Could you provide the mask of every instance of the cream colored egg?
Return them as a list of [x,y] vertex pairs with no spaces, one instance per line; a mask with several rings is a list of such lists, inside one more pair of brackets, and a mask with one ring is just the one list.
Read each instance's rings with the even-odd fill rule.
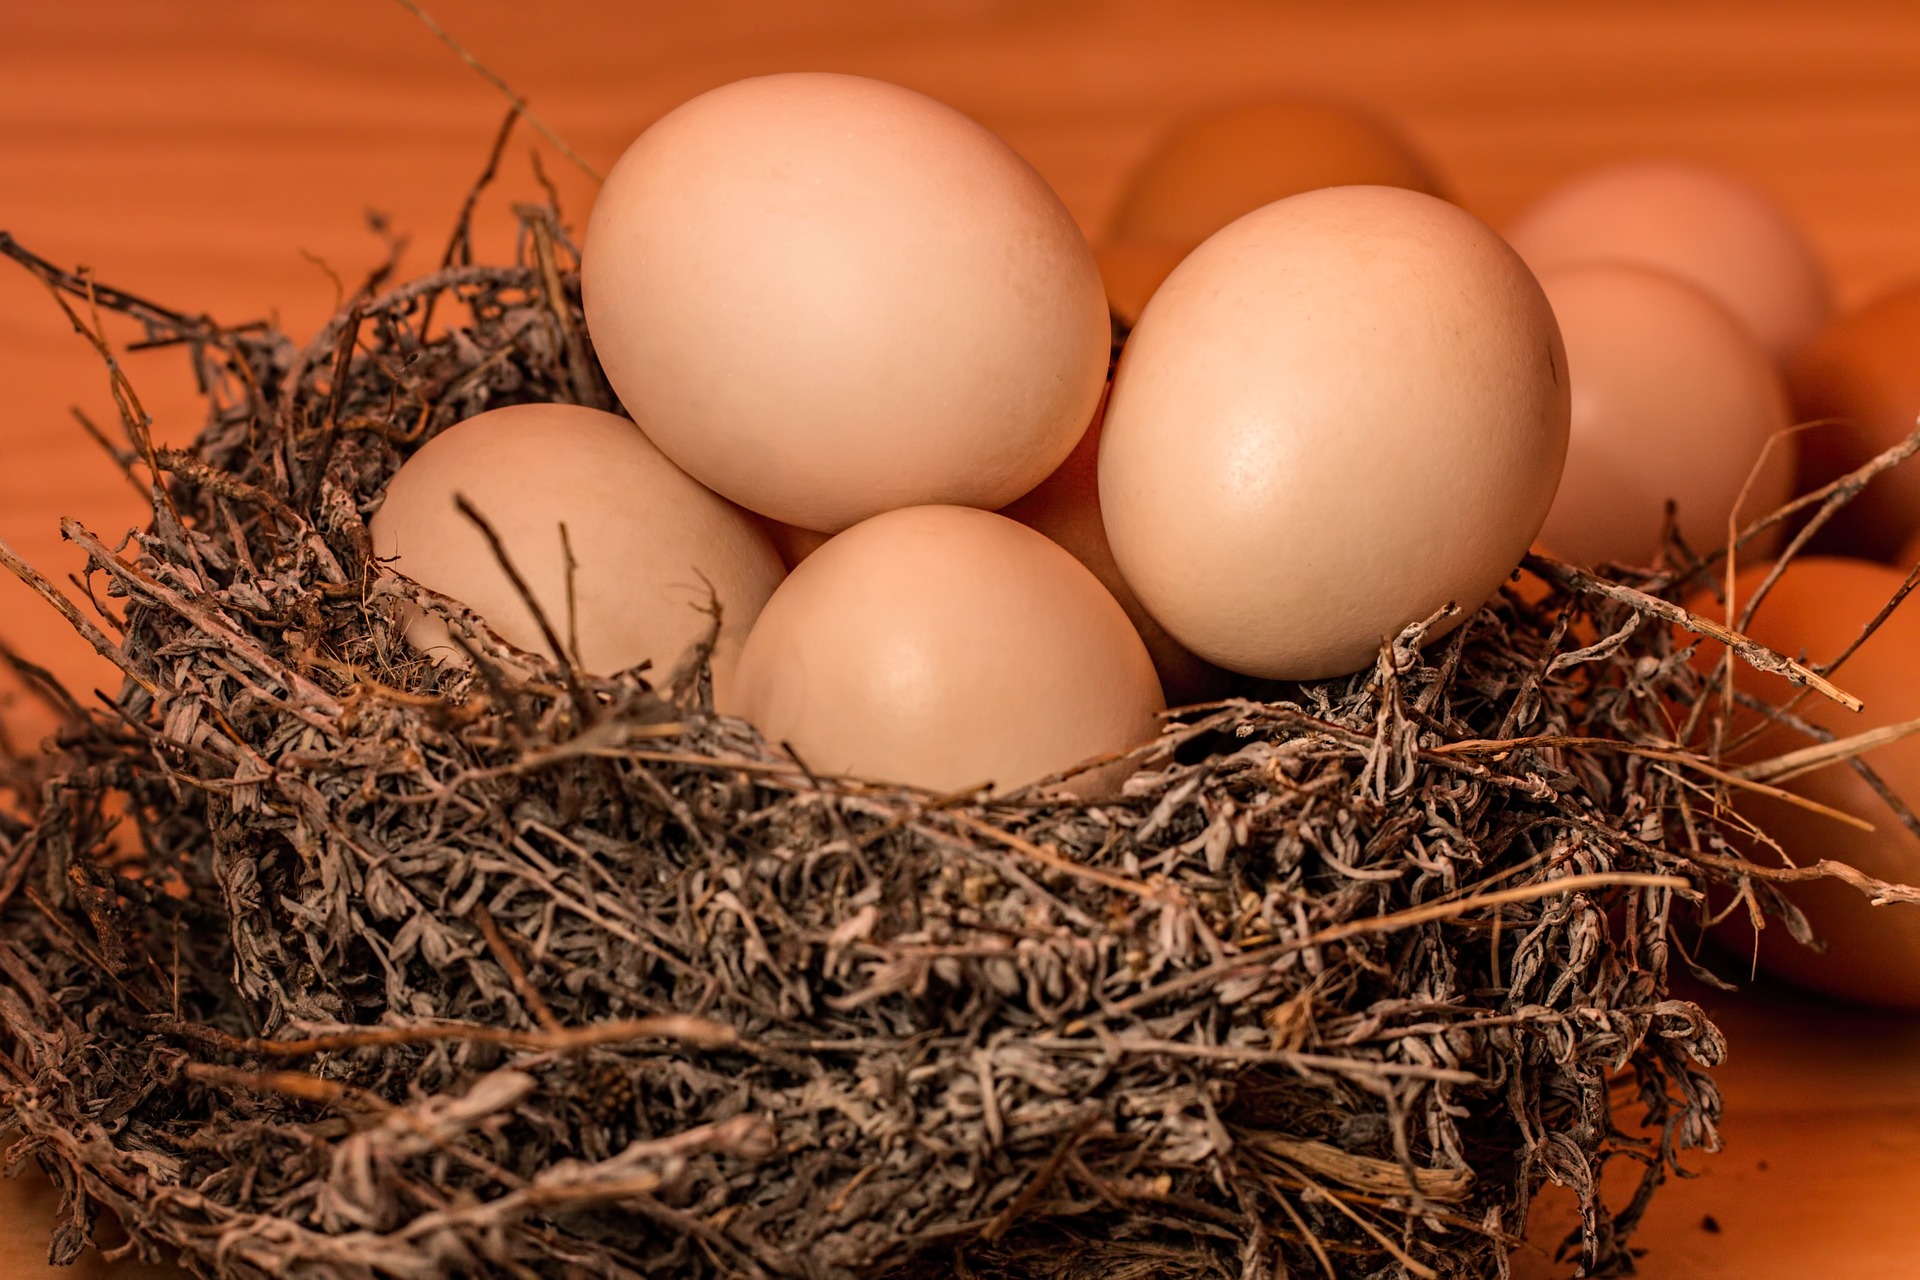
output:
[[[1163,701],[1151,660],[1123,610],[1085,567],[1053,542],[1007,517],[970,508],[935,506],[899,510],[872,518],[833,538],[799,565],[774,595],[749,636],[724,708],[749,720],[771,741],[787,743],[810,769],[947,791],[990,783],[1019,787],[1095,757],[1152,740]],[[1074,789],[1097,796],[1120,781],[1112,767],[1080,778]]]
[[1602,264],[1547,270],[1540,277],[1564,340],[1572,393],[1570,443],[1564,475],[1540,540],[1556,555],[1582,563],[1651,564],[1659,550],[1669,501],[1674,502],[1680,535],[1697,552],[1724,545],[1737,507],[1741,525],[1775,510],[1789,495],[1795,451],[1791,438],[1774,439],[1789,426],[1790,413],[1782,379],[1765,350],[1721,305],[1676,277],[1634,266]]
[[851,76],[800,72],[739,81],[694,98],[646,130],[611,171],[591,213],[581,274],[587,322],[604,369],[628,411],[668,456],[715,491],[761,514],[807,529],[833,531],[894,507],[937,502],[997,508],[1033,487],[1065,457],[1088,423],[1105,379],[1111,337],[1099,274],[1087,242],[1051,188],[998,137],[949,107],[896,85]]
[[1600,261],[1631,263],[1676,274],[1725,306],[1776,358],[1790,355],[1817,332],[1830,309],[1830,287],[1824,268],[1801,231],[1769,197],[1733,176],[1691,163],[1656,161],[1616,165],[1580,176],[1545,196],[1513,224],[1508,239],[1536,271]]
[[[711,627],[710,603],[718,601],[722,622],[713,662],[716,681],[722,681],[754,619],[783,576],[783,566],[766,536],[747,514],[705,489],[666,459],[629,420],[578,405],[532,404],[491,410],[450,427],[426,443],[395,474],[370,524],[374,553],[392,569],[474,610],[504,640],[530,652],[549,652],[533,614],[521,600],[478,529],[455,507],[455,495],[463,495],[499,534],[508,555],[564,643],[570,640],[585,671],[606,675],[650,661],[657,682],[672,674]],[[442,656],[454,656],[443,622],[422,616],[408,633],[416,645]],[[569,607],[568,546],[575,562]]]
[[1389,185],[1440,195],[1440,186],[1427,162],[1389,125],[1351,106],[1311,99],[1273,99],[1240,104],[1201,115],[1174,130],[1139,167],[1121,195],[1110,233],[1116,240],[1162,242],[1188,250],[1239,217],[1279,199],[1310,190],[1341,185]]
[[1550,508],[1567,446],[1568,394],[1564,353],[1545,295],[1513,250],[1470,214],[1430,196],[1391,187],[1338,187],[1283,199],[1233,223],[1181,262],[1146,307],[1118,367],[1099,454],[1100,502],[1115,562],[1150,614],[1191,651],[1232,671],[1298,680],[1351,672],[1371,663],[1383,640],[1451,603],[1471,613],[1519,563]]
[[1121,574],[1111,552],[1100,511],[1097,464],[1104,414],[1099,412],[1081,442],[1057,470],[1030,493],[1000,512],[1047,536],[1086,566],[1124,609],[1149,650],[1168,701],[1176,705],[1196,704],[1225,694],[1229,674],[1186,650],[1147,612]]

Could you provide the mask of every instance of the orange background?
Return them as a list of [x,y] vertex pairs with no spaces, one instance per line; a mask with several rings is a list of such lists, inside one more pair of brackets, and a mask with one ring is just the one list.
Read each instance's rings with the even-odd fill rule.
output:
[[[691,94],[745,74],[823,68],[885,77],[940,97],[993,127],[1040,169],[1095,238],[1130,167],[1183,114],[1267,91],[1301,91],[1356,100],[1394,119],[1433,159],[1462,203],[1497,226],[1561,177],[1606,160],[1661,154],[1710,161],[1751,179],[1799,218],[1834,271],[1844,306],[1920,272],[1920,4],[1907,0],[1783,4],[1766,0],[1351,0],[1343,5],[1210,0],[706,0],[699,4],[622,0],[433,0],[429,9],[603,171],[646,123]],[[302,337],[331,310],[336,291],[320,261],[353,286],[385,252],[363,215],[382,210],[412,243],[402,273],[431,267],[505,110],[501,97],[391,0],[71,0],[55,5],[6,0],[0,13],[0,225],[37,252],[154,299],[231,322],[271,315]],[[1909,1021],[1814,1009],[1783,998],[1713,999],[1732,1034],[1726,1156],[1694,1160],[1703,1177],[1668,1189],[1649,1217],[1642,1272],[1650,1277],[1920,1276],[1920,1029]],[[111,421],[103,372],[31,276],[0,263],[0,537],[58,577],[79,563],[57,536],[62,514],[115,534],[139,516],[136,499],[67,415],[70,404]],[[0,582],[0,634],[85,691],[107,676],[20,587]],[[199,424],[183,360],[156,352],[128,364],[164,441],[185,441]],[[481,253],[504,251],[506,201],[536,196],[524,123],[479,220]],[[591,182],[547,148],[542,157],[576,228],[590,200]],[[21,704],[5,710],[17,738],[30,742],[45,720]],[[1553,1275],[1538,1245],[1516,1259],[1522,1276]]]

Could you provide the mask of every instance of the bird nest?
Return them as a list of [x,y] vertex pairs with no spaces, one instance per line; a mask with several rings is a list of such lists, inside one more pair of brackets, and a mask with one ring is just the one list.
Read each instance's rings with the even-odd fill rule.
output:
[[[822,775],[712,709],[702,668],[595,678],[506,647],[459,607],[374,570],[365,523],[400,461],[432,434],[487,408],[536,400],[615,407],[584,332],[573,250],[552,209],[522,207],[518,262],[473,266],[458,234],[442,271],[396,287],[376,278],[304,348],[268,327],[222,328],[70,274],[5,241],[106,356],[128,442],[109,447],[152,502],[152,522],[119,541],[64,525],[87,559],[84,608],[9,551],[4,559],[125,675],[117,694],[83,706],[20,654],[9,656],[66,721],[46,753],[10,767],[14,802],[0,821],[0,1122],[64,1192],[51,1256],[74,1258],[108,1209],[138,1250],[217,1276],[1162,1277],[1498,1275],[1546,1181],[1574,1190],[1582,1218],[1564,1253],[1588,1275],[1630,1267],[1624,1242],[1685,1149],[1717,1147],[1719,1031],[1667,981],[1699,944],[1704,891],[1718,882],[1806,929],[1774,887],[1797,873],[1748,862],[1728,802],[1736,778],[1683,744],[1719,695],[1687,656],[1696,630],[1733,640],[1743,660],[1818,686],[1822,678],[1670,603],[1711,555],[1662,573],[1599,575],[1545,560],[1438,641],[1412,626],[1351,678],[1268,686],[1173,715],[1118,799],[1090,803],[1049,787],[945,795]],[[211,407],[191,449],[160,449],[96,318],[113,311],[193,360]],[[446,615],[474,661],[440,668],[409,651],[398,618],[409,604]],[[1600,1175],[1616,1159],[1639,1168],[1622,1201],[1607,1203]]]

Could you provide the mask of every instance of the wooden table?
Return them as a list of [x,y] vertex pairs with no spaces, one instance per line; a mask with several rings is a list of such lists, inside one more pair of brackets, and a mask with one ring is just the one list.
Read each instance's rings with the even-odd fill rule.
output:
[[[1912,0],[1785,4],[1774,0],[1361,0],[1338,6],[1263,0],[706,0],[698,6],[659,0],[431,0],[436,16],[531,100],[538,115],[602,169],[648,121],[695,92],[746,74],[801,67],[892,78],[947,100],[996,129],[1039,168],[1096,237],[1128,168],[1183,112],[1282,89],[1352,98],[1395,118],[1437,161],[1462,203],[1497,225],[1558,179],[1601,161],[1652,154],[1699,158],[1739,172],[1774,195],[1809,228],[1849,304],[1920,271],[1920,6]],[[355,283],[386,251],[363,217],[377,208],[412,242],[403,271],[431,265],[504,112],[501,96],[389,0],[261,4],[251,0],[72,0],[56,5],[8,4],[0,15],[0,225],[49,258],[89,264],[111,283],[230,321],[273,314],[298,335],[332,309],[336,276]],[[1725,1156],[1695,1160],[1702,1177],[1666,1190],[1642,1237],[1646,1276],[1884,1278],[1920,1274],[1920,1025],[1909,1019],[1818,1009],[1787,998],[1713,1000],[1732,1036]],[[0,536],[38,564],[65,572],[79,563],[57,534],[63,514],[113,534],[137,518],[138,502],[67,415],[70,404],[111,419],[102,369],[29,276],[0,269]],[[0,584],[0,633],[84,691],[108,677],[42,608],[11,582]],[[129,363],[163,442],[189,438],[198,414],[182,362],[159,352]],[[536,196],[524,127],[480,222],[482,252],[502,251],[507,200]],[[547,147],[542,158],[577,226],[592,183]],[[47,722],[24,703],[5,712],[17,740],[30,742]],[[1516,1258],[1523,1277],[1560,1274],[1532,1244]],[[1563,1219],[1549,1203],[1533,1235],[1550,1241]]]

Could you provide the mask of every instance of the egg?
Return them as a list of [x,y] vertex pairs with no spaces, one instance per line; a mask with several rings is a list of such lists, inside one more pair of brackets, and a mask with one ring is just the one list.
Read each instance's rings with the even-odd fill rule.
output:
[[1310,190],[1341,185],[1388,185],[1439,195],[1441,187],[1426,162],[1392,128],[1360,111],[1337,103],[1307,99],[1278,99],[1241,104],[1192,119],[1169,135],[1133,174],[1118,203],[1110,231],[1115,240],[1164,243],[1188,250],[1234,220],[1270,202]]
[[1047,536],[1087,567],[1120,604],[1147,647],[1168,700],[1177,705],[1198,703],[1224,695],[1229,674],[1192,654],[1171,637],[1142,606],[1120,572],[1109,545],[1100,513],[1097,468],[1099,442],[1104,415],[1101,411],[1069,458],[1035,490],[1001,511],[1005,515]]
[[1621,164],[1593,171],[1559,187],[1523,213],[1508,233],[1513,245],[1536,271],[1594,262],[1630,263],[1670,272],[1719,301],[1777,358],[1787,356],[1811,338],[1824,321],[1830,306],[1830,287],[1822,264],[1797,226],[1770,198],[1743,181],[1710,168],[1681,162],[1654,161]]
[[645,131],[617,162],[594,203],[583,251],[582,286],[588,328],[609,381],[644,432],[686,472],[731,500],[789,525],[831,532],[895,507],[942,502],[996,509],[1031,489],[1063,460],[1087,425],[1105,380],[1111,342],[1107,309],[1094,255],[1061,201],[1033,169],[995,135],[944,104],[895,85],[848,75],[792,73],[734,82],[690,100]]
[[1572,395],[1570,439],[1565,472],[1540,539],[1560,557],[1584,563],[1651,564],[1660,548],[1667,501],[1674,501],[1680,534],[1695,551],[1726,545],[1730,518],[1751,474],[1754,480],[1740,513],[1743,524],[1783,504],[1792,483],[1794,448],[1791,439],[1770,440],[1789,426],[1790,414],[1781,376],[1765,350],[1722,306],[1676,277],[1634,266],[1596,264],[1545,270],[1539,275],[1564,340]]
[[1111,241],[1095,247],[1095,254],[1111,312],[1124,325],[1130,327],[1136,322],[1150,297],[1191,247],[1151,241]]
[[[1920,285],[1909,285],[1833,322],[1788,367],[1795,411],[1802,420],[1838,419],[1801,433],[1801,488],[1814,490],[1861,466],[1913,432],[1920,417]],[[1825,545],[1876,560],[1894,555],[1904,539],[1920,530],[1920,461],[1911,460],[1877,477],[1840,511],[1820,537]]]
[[[801,564],[774,595],[745,643],[726,710],[751,722],[771,741],[788,743],[809,769],[946,791],[987,784],[1017,788],[1086,760],[1152,740],[1164,704],[1151,660],[1121,607],[1085,566],[1039,533],[999,514],[961,507],[931,506],[884,513],[836,536]],[[1096,797],[1116,786],[1124,772],[1110,766],[1078,779],[1074,789]]]
[[1569,404],[1564,351],[1546,298],[1520,258],[1478,219],[1436,198],[1391,187],[1338,187],[1289,197],[1236,221],[1185,258],[1149,303],[1120,358],[1097,460],[1100,504],[1115,563],[1148,612],[1184,647],[1229,671],[1299,680],[1349,673],[1370,664],[1383,641],[1452,602],[1461,610],[1439,635],[1483,602],[1515,568],[1549,511],[1566,450]]
[[[784,575],[772,543],[749,516],[701,486],[670,462],[631,422],[612,414],[568,404],[529,404],[489,410],[442,431],[413,454],[394,475],[369,525],[374,554],[391,569],[474,610],[504,640],[524,650],[552,655],[536,622],[479,531],[454,505],[460,494],[492,527],[558,636],[572,644],[585,671],[606,675],[650,661],[657,680],[670,675],[711,628],[710,605],[719,603],[721,622],[713,664],[715,683],[722,682],[751,624]],[[409,640],[430,655],[456,657],[443,621],[421,615],[408,627]],[[568,547],[575,563],[569,592]]]
[[[1920,909],[1898,905],[1874,907],[1855,889],[1835,882],[1815,881],[1783,887],[1827,946],[1824,954],[1797,944],[1777,921],[1759,933],[1758,960],[1767,971],[1801,986],[1847,1000],[1920,1010]],[[1780,782],[1782,788],[1872,823],[1871,834],[1771,797],[1735,792],[1736,811],[1767,831],[1797,866],[1832,858],[1895,884],[1920,884],[1920,840],[1902,824],[1858,773],[1842,762]],[[1838,656],[1895,593],[1905,575],[1884,565],[1840,557],[1810,557],[1795,560],[1763,601],[1747,633],[1778,651],[1820,662]],[[1793,714],[1842,737],[1920,717],[1920,683],[1914,679],[1913,656],[1920,651],[1920,609],[1909,599],[1833,675],[1833,680],[1865,703],[1857,714],[1815,693],[1800,697]],[[1920,737],[1906,737],[1874,749],[1862,758],[1910,806],[1920,807]],[[1736,762],[1759,761],[1810,745],[1807,736],[1773,725],[1737,751]],[[1782,679],[1757,673],[1736,662],[1736,687],[1771,705],[1784,705],[1796,691]],[[1755,954],[1755,936],[1743,908],[1721,926],[1720,937],[1742,958]],[[1736,599],[1748,599],[1770,566],[1754,565],[1736,578]],[[1759,847],[1748,852],[1760,865],[1780,866],[1778,853]],[[1693,606],[1720,620],[1725,607],[1697,600]],[[1695,661],[1714,662],[1724,651],[1709,643]],[[1757,721],[1745,712],[1735,723],[1736,732]]]

